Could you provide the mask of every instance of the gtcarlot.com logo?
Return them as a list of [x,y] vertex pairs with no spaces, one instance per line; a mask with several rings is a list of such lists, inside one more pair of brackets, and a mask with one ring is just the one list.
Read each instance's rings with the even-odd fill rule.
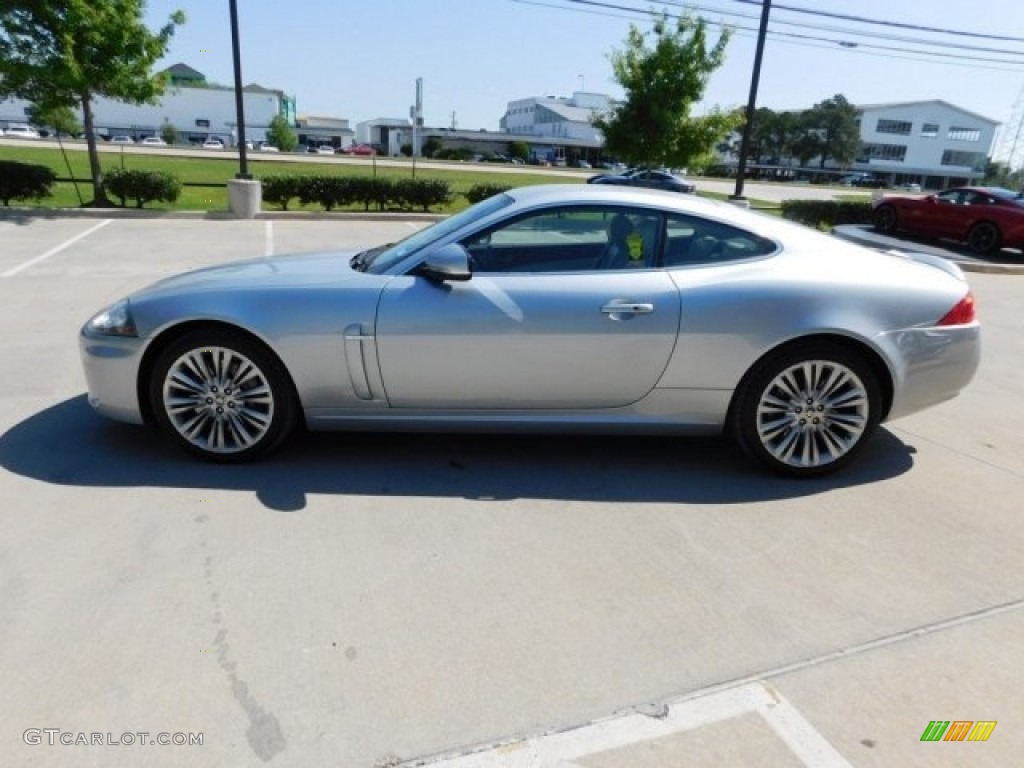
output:
[[153,732],[143,731],[114,734],[110,732],[83,732],[67,731],[57,728],[29,728],[24,731],[23,740],[26,745],[103,746],[203,746],[203,733],[163,732]]

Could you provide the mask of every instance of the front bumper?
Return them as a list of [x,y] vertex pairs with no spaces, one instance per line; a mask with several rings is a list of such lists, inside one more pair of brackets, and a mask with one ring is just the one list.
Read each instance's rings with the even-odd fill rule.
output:
[[79,336],[79,348],[87,384],[89,404],[101,415],[119,421],[136,424],[144,424],[137,388],[138,375],[145,344],[145,339],[88,334],[84,327]]

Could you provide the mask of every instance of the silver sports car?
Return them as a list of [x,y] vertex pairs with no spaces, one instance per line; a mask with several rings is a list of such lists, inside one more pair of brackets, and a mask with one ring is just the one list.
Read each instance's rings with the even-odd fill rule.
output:
[[860,450],[881,421],[901,417],[955,396],[973,378],[981,350],[972,294],[957,266],[932,256],[874,252],[791,223],[724,204],[664,192],[599,185],[559,185],[517,189],[486,200],[399,242],[362,251],[262,258],[194,271],[156,283],[97,313],[81,330],[80,345],[92,407],[111,419],[154,424],[182,447],[211,460],[246,460],[276,447],[301,423],[314,430],[505,430],[728,434],[756,461],[787,474],[819,475],[844,465]]

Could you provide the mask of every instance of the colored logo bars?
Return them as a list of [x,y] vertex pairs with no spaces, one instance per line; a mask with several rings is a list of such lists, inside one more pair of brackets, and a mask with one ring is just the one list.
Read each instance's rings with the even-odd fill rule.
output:
[[987,741],[998,721],[930,721],[919,741]]

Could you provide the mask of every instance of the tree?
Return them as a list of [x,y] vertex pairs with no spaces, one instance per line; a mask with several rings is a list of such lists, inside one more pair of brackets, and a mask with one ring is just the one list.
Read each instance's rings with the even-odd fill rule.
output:
[[804,153],[815,150],[807,159],[814,156],[819,158],[821,168],[825,167],[827,160],[831,159],[841,166],[846,166],[856,158],[860,143],[860,133],[858,123],[858,109],[840,94],[817,104],[802,114],[802,119],[804,134],[801,140],[801,146]]
[[530,148],[528,143],[524,141],[513,141],[509,143],[509,152],[511,157],[519,159],[525,162],[529,160],[530,152]]
[[267,141],[283,152],[292,152],[297,146],[298,142],[294,130],[285,117],[281,115],[276,115],[270,121],[267,132]]
[[738,125],[741,116],[738,112],[715,109],[703,116],[693,118],[689,112],[703,97],[709,77],[722,63],[731,31],[724,30],[716,43],[709,49],[706,22],[700,17],[681,15],[673,26],[666,14],[656,15],[651,32],[645,34],[631,24],[625,50],[612,52],[611,59],[614,75],[625,91],[625,99],[615,103],[607,114],[596,117],[592,123],[604,134],[606,153],[636,165],[689,166],[696,159],[707,154],[719,141]]
[[63,106],[46,109],[34,105],[29,108],[28,118],[32,124],[54,130],[54,134],[59,138],[61,134],[74,135],[82,133],[82,127],[70,107]]
[[165,120],[160,129],[160,137],[169,145],[177,144],[180,139],[180,133],[175,126],[165,119]]
[[4,0],[0,14],[0,98],[15,96],[31,101],[44,111],[80,106],[88,146],[95,205],[110,205],[104,190],[91,104],[97,95],[134,103],[154,103],[163,91],[166,81],[164,76],[151,74],[152,67],[165,53],[176,26],[185,22],[181,10],[172,14],[167,24],[154,35],[142,22],[145,0],[62,0],[58,2],[41,2],[37,0]]

